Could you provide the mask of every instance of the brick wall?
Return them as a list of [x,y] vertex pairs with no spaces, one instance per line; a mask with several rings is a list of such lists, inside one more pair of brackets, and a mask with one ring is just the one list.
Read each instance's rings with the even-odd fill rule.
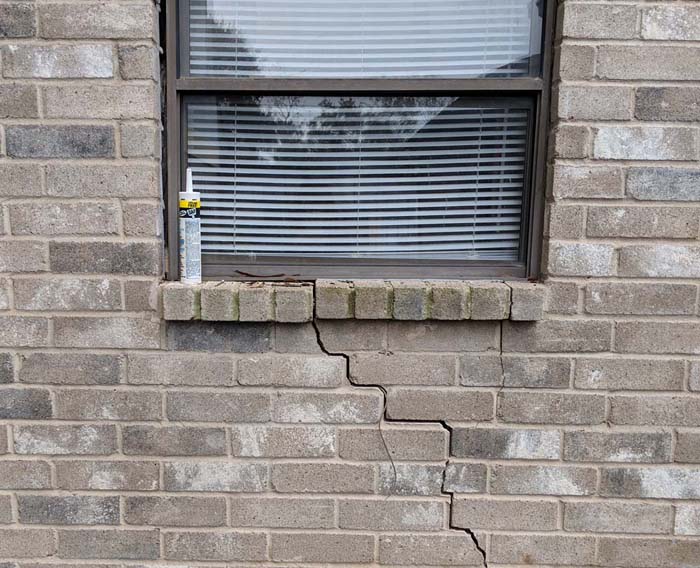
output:
[[405,321],[358,316],[301,323],[163,321],[156,300],[162,260],[156,9],[145,1],[19,2],[0,0],[0,560],[1,568],[291,565],[532,566],[700,567],[700,323],[698,313],[700,194],[700,4],[682,1],[561,2],[545,260],[546,313],[541,321]]

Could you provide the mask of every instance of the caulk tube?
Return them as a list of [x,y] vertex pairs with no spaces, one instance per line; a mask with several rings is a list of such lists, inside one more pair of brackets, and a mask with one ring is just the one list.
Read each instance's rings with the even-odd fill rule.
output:
[[180,280],[185,283],[194,284],[201,283],[201,222],[200,217],[201,205],[200,194],[193,191],[192,174],[191,168],[186,169],[186,192],[179,192],[179,254]]

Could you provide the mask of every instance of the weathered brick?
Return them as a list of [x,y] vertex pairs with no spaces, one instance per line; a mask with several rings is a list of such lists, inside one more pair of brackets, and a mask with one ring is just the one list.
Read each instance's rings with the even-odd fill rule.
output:
[[46,169],[47,183],[47,188],[49,195],[60,197],[96,198],[101,197],[123,197],[127,198],[142,197],[158,197],[159,185],[159,170],[151,165],[137,165],[125,164],[115,165],[49,164]]
[[232,496],[231,500],[231,525],[235,527],[292,528],[333,528],[335,524],[334,500],[321,498],[315,499],[308,498],[300,499],[292,498],[266,497]]
[[[324,347],[331,353],[353,351],[380,351],[386,348],[387,323],[375,320],[365,320],[349,319],[347,320],[320,320],[316,321]],[[314,333],[313,342],[318,348],[316,337]],[[279,351],[279,340],[276,345]],[[279,338],[280,328],[277,326]],[[297,336],[300,331],[296,331]]]
[[582,238],[584,234],[585,216],[585,207],[577,205],[564,205],[557,203],[552,203],[548,205],[548,211],[546,219],[545,236],[549,236],[552,240],[567,239],[578,239]]
[[79,6],[72,3],[42,5],[39,9],[39,16],[43,38],[81,39],[86,38],[125,39],[151,39],[154,34],[154,9],[147,4],[141,3],[127,5],[91,2]]
[[592,495],[596,489],[596,469],[584,467],[570,467],[549,465],[507,466],[496,465],[491,467],[490,492],[498,494],[566,495]]
[[438,320],[460,320],[469,319],[471,312],[471,289],[469,285],[463,282],[457,281],[437,281],[431,285],[431,318]]
[[627,194],[636,199],[653,201],[657,200],[674,201],[700,201],[700,170],[684,168],[630,168],[627,173]]
[[499,385],[512,388],[565,388],[569,386],[571,363],[568,358],[506,356],[501,358],[503,378]]
[[546,287],[535,284],[514,283],[509,285],[511,292],[511,296],[510,319],[518,321],[533,321],[542,319],[544,312],[544,308],[546,297]]
[[19,454],[77,455],[108,455],[117,452],[117,436],[116,427],[112,425],[47,425],[15,426],[14,431],[14,451]]
[[0,166],[0,196],[5,197],[33,197],[43,195],[42,180],[42,168],[36,164],[14,163],[2,163]]
[[695,468],[647,467],[628,468],[620,467],[618,468],[604,468],[601,473],[600,496],[613,497],[679,499],[700,499],[700,469]]
[[31,388],[12,388],[2,387],[0,390],[0,419],[20,420],[25,419],[35,420],[38,419],[47,419],[52,417],[52,404],[48,390]]
[[232,427],[231,435],[232,439],[232,452],[234,456],[251,457],[287,457],[291,458],[312,457],[333,457],[336,453],[336,432],[333,427],[323,426],[256,426],[245,425]]
[[56,241],[50,243],[49,252],[51,271],[61,273],[102,273],[140,275],[160,275],[161,248],[157,242],[130,242],[126,243],[110,242],[72,242]]
[[429,317],[430,307],[430,289],[428,285],[421,281],[392,281],[393,293],[393,318],[399,320],[424,320]]
[[37,91],[34,86],[11,83],[0,84],[0,118],[35,118],[39,116],[38,106]]
[[268,470],[266,465],[247,463],[234,463],[209,461],[207,462],[169,462],[164,464],[164,490],[169,491],[178,491],[235,492],[243,492],[248,493],[265,491],[268,484]]
[[0,524],[11,524],[13,515],[12,510],[12,501],[10,495],[0,496]]
[[614,276],[614,253],[615,249],[613,245],[593,243],[571,243],[554,241],[549,244],[548,265],[548,273],[555,276],[582,276],[586,277],[601,276]]
[[7,155],[14,158],[113,158],[115,153],[114,130],[113,126],[95,125],[18,125],[5,127]]
[[637,37],[637,27],[638,13],[635,6],[603,4],[566,4],[564,8],[563,26],[562,33],[563,37],[590,39],[631,39]]
[[671,522],[671,507],[666,505],[608,502],[566,502],[564,506],[564,530],[577,532],[616,533],[669,534]]
[[354,291],[351,283],[332,280],[317,279],[315,285],[315,296],[316,300],[315,311],[316,317],[323,319],[346,319],[354,317]]
[[242,324],[231,325],[225,322],[170,322],[167,326],[167,345],[169,350],[228,352],[244,353],[255,352],[264,352],[270,350],[272,327],[268,324]]
[[468,352],[481,352],[498,348],[497,333],[499,329],[499,323],[491,321],[458,321],[452,322],[445,321],[441,322],[388,322],[388,350],[393,351],[425,352],[429,351]]
[[143,559],[156,559],[160,557],[159,534],[158,530],[96,529],[83,529],[79,530],[58,530],[58,554],[59,558],[92,559],[112,559],[116,558],[128,560]]
[[556,164],[554,168],[553,181],[553,194],[556,199],[579,198],[617,199],[623,197],[623,189],[624,179],[621,168],[609,166],[577,166]]
[[0,316],[0,346],[15,347],[43,347],[49,345],[48,334],[48,320],[44,318],[22,316]]
[[157,237],[162,235],[162,223],[163,209],[162,204],[154,200],[148,201],[128,201],[122,202],[122,215],[123,231],[126,236],[133,237]]
[[27,524],[90,525],[114,525],[119,524],[119,497],[75,496],[77,495],[57,496],[31,495],[19,495],[18,500],[19,523]]
[[564,459],[568,461],[644,463],[662,463],[671,461],[671,453],[672,441],[670,433],[634,432],[597,432],[573,431],[564,433]]
[[329,564],[338,563],[344,563],[364,564],[372,562],[374,558],[374,537],[370,535],[315,533],[311,534],[299,533],[274,533],[271,538],[271,547],[270,552],[272,560],[278,562],[304,562]]
[[54,320],[55,345],[61,347],[122,348],[141,349],[148,348],[155,349],[160,346],[160,323],[139,318],[121,317],[61,317]]
[[547,320],[538,322],[503,322],[503,352],[590,352],[607,351],[611,348],[612,327],[610,322],[601,320]]
[[6,310],[10,309],[10,292],[11,284],[10,280],[6,279],[0,278],[0,310]]
[[452,534],[445,533],[432,535],[380,535],[379,540],[379,563],[384,565],[437,566],[483,566],[483,555],[476,547],[470,536],[466,533]]
[[502,283],[473,283],[471,286],[471,314],[470,316],[472,320],[499,320],[506,319],[510,316],[511,295],[511,291],[509,287]]
[[671,46],[649,45],[640,46],[626,45],[602,45],[597,48],[597,57],[596,72],[598,77],[603,79],[654,80],[686,80],[690,81],[700,79],[700,69],[695,63],[700,54],[700,48],[693,46]]
[[367,465],[358,465],[331,463],[273,463],[272,467],[271,482],[272,488],[278,493],[371,493],[374,488],[374,467]]
[[60,279],[53,277],[49,278],[15,279],[14,286],[15,307],[21,310],[44,311],[80,311],[85,310],[94,311],[117,310],[121,309],[121,287],[119,281],[111,279],[92,279],[74,278]]
[[454,385],[455,381],[456,367],[455,357],[451,355],[433,354],[409,354],[386,352],[385,353],[355,354],[350,358],[350,379],[354,384],[367,385],[377,384],[384,385]]
[[596,283],[587,285],[585,297],[585,308],[588,313],[600,314],[651,315],[693,315],[695,308],[695,301],[697,290],[695,285],[655,283],[651,284],[623,283]]
[[144,158],[157,157],[160,150],[160,131],[154,124],[127,123],[121,125],[120,129],[121,151],[121,155],[126,158]]
[[555,158],[577,159],[582,158],[587,158],[590,154],[590,149],[591,131],[589,127],[585,126],[565,124],[561,124],[554,129],[550,142],[551,150]]
[[37,241],[22,240],[22,241],[5,240],[0,242],[0,272],[20,272],[24,273],[35,272],[39,272],[48,270],[48,252],[46,243]]
[[700,354],[700,343],[698,339],[700,332],[700,325],[692,322],[679,321],[675,322],[642,322],[629,321],[616,323],[615,350],[624,353],[658,353],[681,354]]
[[170,321],[177,320],[185,321],[199,319],[200,317],[200,287],[178,282],[170,282],[161,286],[161,290],[163,311],[163,318]]
[[238,362],[238,383],[242,385],[257,386],[333,388],[341,386],[345,382],[346,366],[346,361],[342,357],[282,356],[262,356],[242,358]]
[[689,278],[700,278],[700,247],[688,245],[655,244],[657,245],[644,245],[623,247],[620,251],[619,270],[621,276],[634,277]]
[[[14,381],[15,369],[14,357],[9,353],[0,353],[0,384],[10,383]],[[0,434],[0,440],[2,437]]]
[[561,434],[555,430],[488,428],[452,428],[450,455],[459,457],[477,459],[503,459],[507,460],[520,459],[556,460],[561,458]]
[[599,541],[598,560],[597,564],[601,566],[613,566],[617,568],[638,568],[642,566],[652,566],[656,568],[676,568],[680,566],[694,567],[700,565],[700,542],[684,540],[653,538],[630,538],[626,539],[614,538],[601,538]]
[[674,396],[660,396],[643,395],[641,396],[614,396],[610,398],[611,407],[610,420],[613,424],[628,425],[669,426],[700,426],[700,399],[692,397]]
[[223,428],[206,428],[198,427],[133,425],[122,427],[122,441],[124,454],[131,455],[180,456],[224,455],[228,454],[225,432]]
[[79,461],[61,461],[56,463],[56,487],[64,490],[146,491],[158,490],[159,484],[159,462],[121,461],[89,461],[84,459]]
[[278,422],[299,423],[359,424],[366,423],[378,423],[383,409],[384,398],[378,390],[358,393],[356,389],[352,391],[338,391],[326,393],[283,391],[272,393],[272,414]]
[[700,118],[700,89],[683,87],[648,87],[638,89],[636,93],[635,108],[635,116],[642,120],[675,121],[684,121],[697,122]]
[[683,389],[684,371],[684,365],[682,361],[673,360],[605,358],[585,358],[576,360],[576,368],[574,382],[576,389],[617,390],[679,390]]
[[36,23],[35,8],[32,2],[21,3],[5,3],[0,5],[0,38],[25,38],[34,36],[36,33]]
[[558,87],[557,109],[559,118],[566,120],[631,120],[633,113],[632,109],[634,90],[630,87],[604,86],[576,86],[563,84]]
[[385,495],[416,496],[438,496],[442,494],[443,477],[445,467],[441,465],[383,463],[379,465],[378,492]]
[[339,528],[344,529],[375,531],[438,531],[443,527],[445,514],[444,503],[440,501],[399,501],[347,499],[339,501]]
[[595,158],[604,159],[643,160],[694,160],[698,159],[697,142],[697,133],[690,128],[646,126],[639,127],[604,126],[595,129],[593,154]]
[[47,489],[51,487],[51,472],[49,464],[47,462],[31,460],[32,461],[20,460],[9,461],[3,460],[0,463],[0,488],[4,490],[27,489]]
[[158,306],[158,283],[155,279],[145,280],[134,280],[130,279],[123,283],[124,289],[125,309],[128,311],[153,312],[157,310]]
[[675,462],[684,463],[700,463],[700,433],[690,432],[678,432],[674,459]]
[[674,527],[674,534],[679,535],[697,536],[700,535],[700,505],[692,504],[678,504],[676,507]]
[[594,537],[586,537],[562,535],[493,535],[491,543],[491,551],[490,562],[501,564],[509,564],[554,565],[558,566],[571,565],[590,565],[594,564],[596,549]]
[[165,354],[130,354],[128,360],[128,383],[135,384],[185,385],[192,386],[232,386],[234,382],[234,361],[228,358],[192,353],[169,353]]
[[467,498],[462,497],[454,499],[451,509],[451,527],[488,530],[541,531],[551,531],[557,529],[558,514],[558,505],[555,501],[533,500],[499,500],[480,498]]
[[450,460],[445,467],[443,486],[443,492],[450,493],[484,493],[486,490],[487,478],[487,468],[484,464],[462,463],[458,463]]
[[208,283],[201,287],[200,297],[201,307],[201,319],[207,321],[237,321],[239,317],[239,313],[238,294],[240,286],[239,282],[217,282],[215,283]]
[[226,522],[226,503],[223,497],[174,497],[134,496],[125,498],[124,518],[125,522],[130,525],[170,526],[182,527],[223,526]]
[[104,390],[72,389],[55,392],[55,414],[57,418],[71,420],[136,420],[140,421],[157,420],[161,419],[161,396],[160,392],[142,390],[136,391]]
[[[321,349],[316,331],[318,327],[320,334],[326,328],[325,324],[330,324],[333,332],[335,330],[334,325],[338,323],[344,323],[351,324],[357,322],[357,320],[350,320],[346,322],[322,320],[316,320],[314,325],[310,324],[277,323],[273,326],[274,338],[274,351],[278,353],[293,354],[297,355],[302,354],[307,354],[320,355],[324,353]],[[358,339],[362,340],[363,338],[352,334],[346,335],[341,334],[332,336],[341,340],[346,339],[351,340]],[[342,350],[330,348],[326,345],[327,351],[333,352]]]
[[67,45],[56,45],[46,46],[25,44],[8,46],[3,49],[3,73],[5,77],[18,78],[57,79],[101,78],[111,78],[114,74],[112,46],[104,44]]
[[27,383],[102,385],[117,384],[122,374],[123,360],[121,356],[85,353],[45,353],[37,352],[22,355],[22,363],[18,375],[19,381]]
[[0,528],[0,557],[7,558],[36,558],[53,556],[56,551],[56,546],[54,532],[48,529],[29,529],[25,528],[17,529],[4,529]]
[[700,11],[697,6],[692,5],[658,5],[643,9],[642,14],[642,26],[641,33],[643,39],[666,40],[682,40],[695,41],[700,40]]
[[375,280],[356,280],[354,283],[355,305],[355,317],[359,319],[390,319],[392,315],[393,293],[393,289],[389,283]]
[[118,51],[118,59],[121,78],[126,80],[135,79],[146,79],[159,80],[160,74],[158,52],[157,48],[152,45],[120,45]]
[[265,533],[252,533],[230,532],[223,533],[207,532],[173,532],[164,534],[164,544],[165,558],[179,560],[243,561],[261,561],[267,558],[267,546]]
[[251,322],[261,322],[274,321],[274,290],[271,285],[263,283],[253,283],[251,284],[242,284],[239,290],[239,317],[240,321]]
[[376,428],[356,428],[340,429],[338,433],[339,456],[344,459],[355,461],[385,461],[390,459],[404,461],[437,461],[444,460],[447,454],[446,450],[447,432],[440,426],[429,426],[421,427],[417,426],[410,428],[383,427],[381,432]]
[[587,235],[591,237],[661,238],[674,239],[694,239],[698,233],[699,210],[674,207],[588,207]]
[[461,385],[468,386],[501,386],[504,382],[504,369],[501,356],[493,354],[485,355],[476,355],[468,354],[459,357],[459,381]]
[[562,282],[549,280],[547,283],[547,295],[545,312],[552,314],[563,314],[568,315],[577,313],[580,287],[579,283],[575,282]]
[[488,392],[467,391],[463,389],[447,388],[429,390],[402,388],[397,388],[390,391],[387,396],[386,416],[394,420],[441,420],[472,421],[491,420],[493,416],[493,394]]
[[168,392],[166,398],[167,416],[170,420],[179,421],[226,422],[267,422],[270,418],[270,398],[268,393],[262,393],[240,392],[238,391],[218,393],[214,397],[208,392],[198,392],[185,391],[181,392]]
[[605,419],[605,396],[593,394],[525,392],[516,392],[504,391],[499,394],[497,415],[502,421],[512,423],[537,424],[593,425],[602,423]]
[[299,323],[313,320],[314,306],[314,302],[313,287],[309,285],[293,286],[288,286],[276,285],[274,288],[274,321]]
[[559,78],[564,81],[569,80],[589,80],[594,77],[595,57],[595,47],[588,45],[581,45],[564,43],[555,50],[555,60],[554,69],[558,74]]

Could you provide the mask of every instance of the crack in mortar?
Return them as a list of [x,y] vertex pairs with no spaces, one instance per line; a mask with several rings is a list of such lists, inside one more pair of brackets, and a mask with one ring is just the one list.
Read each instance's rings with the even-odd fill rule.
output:
[[[384,403],[378,429],[384,448],[392,466],[393,474],[392,489],[396,484],[398,475],[396,466],[386,441],[382,427],[382,422],[393,422],[386,415],[388,401],[387,390],[383,385],[375,384],[358,384],[352,381],[350,370],[350,355],[340,352],[333,352],[326,348],[316,318],[311,318],[311,324],[315,333],[318,346],[323,353],[332,357],[341,357],[345,360],[346,378],[351,385],[360,388],[375,388],[382,392]],[[445,490],[447,468],[451,460],[448,456],[443,469],[443,482],[441,488],[441,493],[450,498],[448,516],[450,529],[457,531],[462,531],[468,536],[483,559],[483,568],[489,568],[486,551],[481,545],[474,531],[468,528],[456,527],[452,526],[452,512],[454,501],[454,493]],[[451,447],[452,437],[452,429],[445,420],[435,420],[431,421],[425,420],[415,421],[407,420],[395,421],[396,422],[414,422],[424,424],[439,424],[448,434],[448,455]],[[503,332],[501,324],[501,342],[499,354],[502,372],[502,378],[501,391],[505,382],[505,372],[503,362],[502,337]]]

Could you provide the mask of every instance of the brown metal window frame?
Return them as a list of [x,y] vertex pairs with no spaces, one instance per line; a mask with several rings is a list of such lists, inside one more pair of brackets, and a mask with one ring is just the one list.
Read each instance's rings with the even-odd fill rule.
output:
[[381,259],[315,259],[265,256],[263,262],[254,262],[229,255],[203,255],[202,262],[204,279],[279,279],[289,277],[306,280],[321,278],[340,278],[345,279],[378,278],[468,279],[485,278],[535,279],[539,277],[542,245],[547,144],[551,82],[555,0],[544,0],[540,77],[457,79],[298,79],[190,77],[181,72],[189,60],[188,41],[178,37],[181,30],[188,30],[188,0],[166,0],[166,31],[165,42],[166,64],[166,215],[167,255],[166,278],[171,281],[179,279],[177,199],[184,177],[185,124],[183,99],[185,95],[324,94],[379,95],[383,94],[446,95],[501,99],[517,97],[530,100],[534,110],[528,145],[529,154],[521,230],[520,258],[517,262],[436,260],[396,261]]

